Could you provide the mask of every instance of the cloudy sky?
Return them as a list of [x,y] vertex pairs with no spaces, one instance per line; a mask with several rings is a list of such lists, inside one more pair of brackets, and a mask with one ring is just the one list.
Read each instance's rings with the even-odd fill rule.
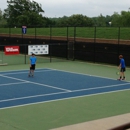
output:
[[[57,17],[70,16],[74,14],[81,14],[85,15],[89,17],[99,16],[101,13],[104,16],[108,15],[112,15],[114,12],[118,12],[119,14],[122,10],[127,12],[130,7],[130,0],[33,0],[36,1],[38,4],[39,2],[42,6],[42,8],[45,12],[43,14],[44,16],[49,17]],[[0,9],[3,10],[6,8],[7,8],[7,0],[0,0]]]

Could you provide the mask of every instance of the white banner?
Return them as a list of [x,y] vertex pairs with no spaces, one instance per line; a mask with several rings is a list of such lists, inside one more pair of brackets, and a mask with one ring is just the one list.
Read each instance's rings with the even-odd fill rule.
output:
[[31,55],[33,52],[36,56],[37,55],[49,54],[49,45],[29,45],[28,48],[28,55]]

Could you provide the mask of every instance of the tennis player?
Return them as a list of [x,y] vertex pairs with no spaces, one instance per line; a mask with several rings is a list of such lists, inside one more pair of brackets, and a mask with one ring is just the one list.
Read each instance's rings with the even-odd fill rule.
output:
[[37,58],[36,58],[34,53],[32,53],[32,56],[30,58],[30,70],[28,75],[29,77],[32,76],[33,77],[34,76],[34,72],[36,64]]
[[119,55],[120,62],[119,66],[120,72],[120,78],[117,80],[125,80],[125,74],[126,68],[125,61],[123,57],[123,55]]

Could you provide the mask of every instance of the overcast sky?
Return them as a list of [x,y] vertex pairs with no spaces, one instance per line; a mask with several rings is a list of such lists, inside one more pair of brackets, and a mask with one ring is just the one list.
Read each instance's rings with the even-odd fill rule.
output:
[[[39,2],[42,6],[42,8],[45,12],[43,14],[44,16],[49,17],[57,17],[70,16],[74,14],[81,14],[85,15],[89,17],[93,17],[98,16],[101,14],[104,16],[108,15],[112,15],[114,12],[118,12],[119,14],[122,10],[127,12],[130,7],[130,0],[33,0],[36,1],[38,4]],[[6,8],[7,8],[7,0],[0,0],[0,9],[3,10]]]

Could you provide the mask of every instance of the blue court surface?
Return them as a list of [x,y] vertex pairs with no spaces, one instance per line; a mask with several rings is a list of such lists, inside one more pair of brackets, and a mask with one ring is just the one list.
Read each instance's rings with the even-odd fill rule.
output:
[[98,94],[111,92],[116,91],[130,90],[130,82],[123,81],[119,81],[115,79],[111,79],[103,77],[94,76],[82,74],[63,71],[52,69],[36,69],[34,77],[28,77],[28,70],[2,72],[0,72],[0,109],[8,108],[13,107],[39,103],[44,102],[52,101],[56,100],[60,100],[68,98],[78,97],[88,95],[94,95]]

